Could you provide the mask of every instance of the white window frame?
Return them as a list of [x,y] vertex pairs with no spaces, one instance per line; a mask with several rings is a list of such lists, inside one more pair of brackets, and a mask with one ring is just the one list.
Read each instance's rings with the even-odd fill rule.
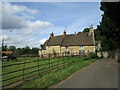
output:
[[84,46],[80,46],[80,49],[84,49]]

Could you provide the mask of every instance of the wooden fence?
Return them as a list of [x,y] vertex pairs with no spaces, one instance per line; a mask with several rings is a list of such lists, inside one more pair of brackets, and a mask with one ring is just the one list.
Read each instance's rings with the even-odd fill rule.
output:
[[[37,58],[37,60],[27,61],[26,59],[28,58],[25,58],[24,62],[16,63],[12,64],[4,65],[1,67],[0,68],[2,68],[3,71],[5,68],[9,68],[5,70],[8,70],[8,72],[3,72],[0,76],[2,76],[3,77],[1,81],[0,82],[2,82],[3,83],[2,88],[4,88],[10,85],[12,85],[18,82],[19,83],[37,76],[41,76],[53,71],[59,70],[71,65],[72,64],[76,62],[76,60],[72,59],[69,58],[73,58],[69,56],[65,56],[67,57],[57,57],[57,59],[53,58],[46,58],[46,59],[44,58],[40,59],[42,58]],[[16,70],[15,68],[16,68],[18,67],[21,68]],[[10,70],[12,69],[12,66],[14,70]],[[26,67],[26,66],[30,66],[31,67]],[[56,60],[53,60],[54,59]]]
[[84,53],[86,52],[80,54],[79,52],[73,52],[67,53],[63,52],[61,53],[56,53],[44,54],[40,54],[39,57],[42,58],[46,58],[50,57],[52,58],[55,57],[53,58],[58,57],[71,56],[87,56],[88,53]]

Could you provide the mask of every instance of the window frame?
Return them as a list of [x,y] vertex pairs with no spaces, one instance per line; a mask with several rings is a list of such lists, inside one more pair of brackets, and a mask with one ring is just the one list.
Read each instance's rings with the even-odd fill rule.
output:
[[84,46],[80,46],[80,49],[84,49]]

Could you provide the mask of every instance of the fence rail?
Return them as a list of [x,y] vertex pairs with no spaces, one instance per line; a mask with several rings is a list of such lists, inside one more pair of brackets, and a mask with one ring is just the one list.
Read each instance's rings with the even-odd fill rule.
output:
[[[26,60],[27,58],[24,59],[24,62],[16,63],[15,64],[3,65],[2,68],[4,70],[6,68],[16,67],[20,66],[21,69],[16,70],[7,72],[4,71],[0,76],[4,77],[1,79],[4,79],[0,81],[1,82],[3,83],[2,88],[3,88],[10,85],[15,83],[18,82],[26,80],[39,75],[43,75],[49,73],[49,72],[58,70],[67,67],[65,66],[69,66],[77,61],[78,60],[71,59],[69,59],[74,57],[67,56],[65,57],[50,58],[44,59],[45,58],[40,59],[42,58],[37,58],[37,60],[27,61]],[[15,75],[16,72],[16,74],[19,73],[19,75]],[[34,66],[27,65],[30,64]],[[26,67],[26,66],[30,66],[31,67]],[[36,65],[33,65],[34,64]],[[26,71],[27,70],[29,71]],[[12,74],[14,75],[11,75]]]

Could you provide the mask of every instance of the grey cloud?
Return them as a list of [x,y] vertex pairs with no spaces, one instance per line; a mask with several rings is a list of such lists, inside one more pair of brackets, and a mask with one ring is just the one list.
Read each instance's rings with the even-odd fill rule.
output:
[[26,27],[27,27],[23,19],[17,16],[13,16],[9,15],[11,16],[4,15],[2,18],[2,29],[6,29],[4,30],[11,29],[22,29]]
[[[28,8],[24,6],[11,5],[10,3],[5,3],[3,4],[3,8],[2,17],[0,13],[0,21],[2,18],[2,22],[0,22],[1,25],[2,23],[2,26],[0,26],[0,29],[7,30],[11,29],[15,29],[19,30],[21,29],[25,29],[28,31],[25,33],[30,33],[35,30],[42,28],[46,28],[51,27],[52,24],[48,22],[38,20],[34,22],[32,22],[29,20],[27,19],[34,18],[34,16],[31,16],[39,11],[35,10],[33,10]],[[26,12],[32,13],[28,15]],[[22,15],[19,15],[20,14]]]

